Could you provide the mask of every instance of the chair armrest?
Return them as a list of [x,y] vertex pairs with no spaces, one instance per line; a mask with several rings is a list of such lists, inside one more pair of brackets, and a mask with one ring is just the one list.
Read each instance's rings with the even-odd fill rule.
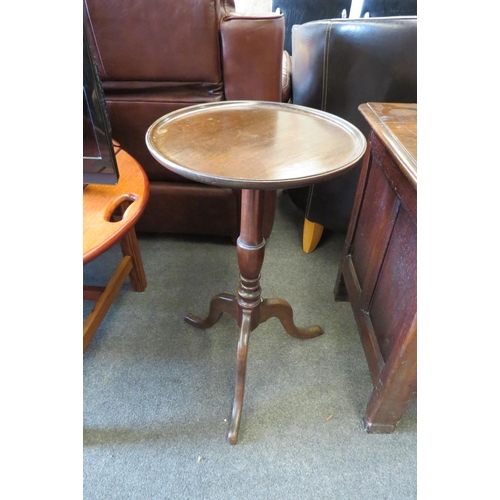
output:
[[284,29],[285,25],[283,15],[270,13],[269,14],[246,16],[232,14],[223,18],[221,23],[222,61],[225,100],[256,100],[282,102],[282,80]]

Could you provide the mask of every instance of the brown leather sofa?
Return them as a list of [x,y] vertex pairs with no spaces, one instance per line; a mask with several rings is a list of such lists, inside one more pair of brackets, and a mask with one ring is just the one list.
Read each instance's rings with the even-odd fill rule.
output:
[[[239,206],[240,194],[238,190],[208,186],[189,181],[162,167],[150,154],[145,143],[145,135],[148,128],[156,119],[174,110],[191,105],[226,100],[250,100],[281,101],[283,84],[288,90],[289,84],[282,73],[284,29],[284,16],[272,13],[252,16],[237,15],[233,0],[88,0],[84,0],[84,21],[99,68],[114,139],[142,165],[150,182],[150,194],[147,206],[136,226],[137,231],[150,232],[202,234],[229,236],[235,242],[239,232]],[[264,233],[268,238],[273,225],[276,193],[270,190],[266,195]]]
[[[358,110],[359,105],[366,102],[396,102],[417,103],[417,16],[319,20],[292,27],[292,99],[294,103],[325,111],[344,118],[356,126],[367,136],[369,131],[366,121]],[[306,228],[307,221],[334,231],[345,232],[349,223],[361,162],[347,173],[330,181],[287,191],[293,202],[304,211]]]

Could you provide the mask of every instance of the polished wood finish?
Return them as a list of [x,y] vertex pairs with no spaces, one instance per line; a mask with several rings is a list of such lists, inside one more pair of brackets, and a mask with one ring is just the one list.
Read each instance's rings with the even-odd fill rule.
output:
[[83,285],[83,299],[96,301],[94,308],[84,321],[83,332],[83,351],[85,351],[127,277],[130,277],[132,290],[139,292],[144,291],[147,284],[134,225],[144,209],[149,195],[149,183],[140,165],[129,155],[118,146],[114,146],[120,177],[117,185],[85,185],[83,193],[83,265],[88,264],[119,241],[121,247],[123,258],[106,287]]
[[367,103],[360,106],[359,109],[381,142],[391,154],[396,163],[415,189],[416,191],[417,186],[417,105],[410,103]]
[[[135,223],[143,211],[149,195],[149,183],[144,172],[136,160],[118,146],[114,147],[119,170],[119,182],[115,185],[104,185],[90,184],[85,186],[83,192],[83,264],[86,264],[108,249],[121,238]],[[125,204],[129,204],[118,221],[115,215]]]
[[391,433],[409,405],[416,397],[417,374],[416,363],[417,331],[417,293],[416,284],[417,260],[417,104],[369,103],[360,106],[359,110],[367,120],[371,128],[368,147],[364,160],[335,288],[336,300],[350,300],[355,315],[374,387],[363,420],[366,432]]
[[220,186],[249,189],[277,189],[301,186],[335,177],[350,167],[360,159],[366,146],[366,141],[356,128],[346,121],[327,113],[309,108],[289,104],[253,101],[226,101],[217,103],[199,105],[172,112],[153,123],[146,135],[146,142],[152,154],[160,164],[177,173],[198,182]]
[[265,253],[265,240],[263,236],[263,203],[265,190],[305,184],[339,175],[362,157],[366,147],[364,136],[352,125],[331,115],[306,108],[287,104],[250,102],[226,102],[196,106],[172,113],[161,118],[150,127],[146,140],[152,154],[165,167],[199,182],[242,189],[241,210],[241,232],[236,244],[240,278],[236,295],[221,293],[211,299],[208,316],[202,318],[189,314],[184,318],[189,324],[202,329],[211,328],[225,312],[235,319],[239,327],[235,389],[228,438],[230,444],[237,444],[243,403],[249,335],[257,326],[272,317],[277,317],[288,334],[299,339],[313,338],[323,333],[321,327],[298,328],[294,323],[292,306],[280,298],[265,299],[261,298],[260,275]]

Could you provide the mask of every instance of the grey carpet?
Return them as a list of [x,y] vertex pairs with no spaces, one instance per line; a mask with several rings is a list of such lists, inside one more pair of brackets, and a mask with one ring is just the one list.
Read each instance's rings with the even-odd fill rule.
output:
[[[148,283],[145,293],[133,293],[127,281],[84,355],[83,477],[85,499],[221,499],[288,499],[292,500],[325,499],[415,499],[417,487],[416,466],[417,424],[416,405],[412,406],[391,435],[367,435],[360,422],[372,389],[369,372],[350,305],[333,301],[333,289],[344,236],[326,232],[317,249],[307,256],[301,249],[302,216],[285,195],[279,192],[275,227],[267,243],[261,283],[264,297],[280,297],[292,303],[296,326],[322,325],[325,335],[305,341],[290,337],[275,318],[259,326],[250,336],[244,405],[238,445],[232,446],[225,441],[233,396],[238,329],[233,319],[225,315],[211,330],[197,330],[182,321],[187,312],[205,316],[211,296],[220,292],[235,293],[238,277],[235,247],[227,239],[166,235],[138,235]],[[83,268],[85,283],[104,284],[121,258],[118,246]],[[84,317],[94,304],[84,301]]]

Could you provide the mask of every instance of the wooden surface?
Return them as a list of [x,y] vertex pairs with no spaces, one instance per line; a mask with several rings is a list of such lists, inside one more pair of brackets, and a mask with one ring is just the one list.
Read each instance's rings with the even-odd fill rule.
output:
[[341,119],[312,109],[280,103],[228,101],[201,105],[176,111],[157,120],[148,130],[146,141],[153,156],[166,168],[199,182],[242,189],[241,206],[241,232],[236,244],[240,279],[236,296],[221,292],[211,299],[208,315],[204,319],[188,313],[185,319],[189,324],[202,329],[211,328],[225,312],[235,319],[240,329],[237,353],[235,390],[228,434],[229,444],[236,444],[238,440],[245,384],[247,352],[250,333],[260,324],[272,317],[277,317],[288,334],[299,339],[313,338],[324,333],[318,325],[300,329],[294,324],[292,306],[280,298],[261,299],[260,275],[265,253],[265,240],[263,236],[263,202],[265,189],[276,189],[326,179],[344,172],[362,156],[366,147],[366,140],[359,130]]
[[[142,168],[137,161],[119,147],[115,147],[116,158],[119,166],[119,182],[115,185],[106,185],[88,184],[83,191],[83,264],[88,263],[108,249],[122,237],[135,223],[145,208],[149,193],[149,183]],[[130,202],[130,204],[118,221],[113,221],[113,213]]]
[[335,288],[336,300],[349,299],[356,319],[374,387],[363,420],[367,432],[389,433],[393,431],[409,405],[416,397],[417,374],[416,369],[417,319],[417,234],[416,105],[379,103],[367,103],[359,107],[372,129],[364,160]]
[[300,186],[335,177],[357,162],[362,156],[366,147],[366,141],[363,135],[349,123],[335,116],[309,108],[289,104],[253,101],[226,101],[195,106],[178,110],[159,119],[149,129],[146,136],[146,142],[153,156],[165,167],[183,176],[202,183],[239,188],[274,189]]
[[117,242],[120,242],[123,258],[106,286],[83,285],[83,299],[96,301],[93,309],[84,321],[83,330],[83,351],[85,351],[127,277],[130,278],[131,286],[134,291],[140,292],[145,290],[147,283],[134,226],[135,222],[141,214],[147,201],[149,192],[149,183],[141,166],[126,152],[115,146],[115,152],[120,176],[117,185],[88,185],[84,187],[83,198],[83,261],[84,265],[99,256]]
[[410,103],[367,103],[359,106],[359,110],[367,120],[379,139],[392,154],[394,159],[404,173],[415,187],[417,186],[417,105]]

